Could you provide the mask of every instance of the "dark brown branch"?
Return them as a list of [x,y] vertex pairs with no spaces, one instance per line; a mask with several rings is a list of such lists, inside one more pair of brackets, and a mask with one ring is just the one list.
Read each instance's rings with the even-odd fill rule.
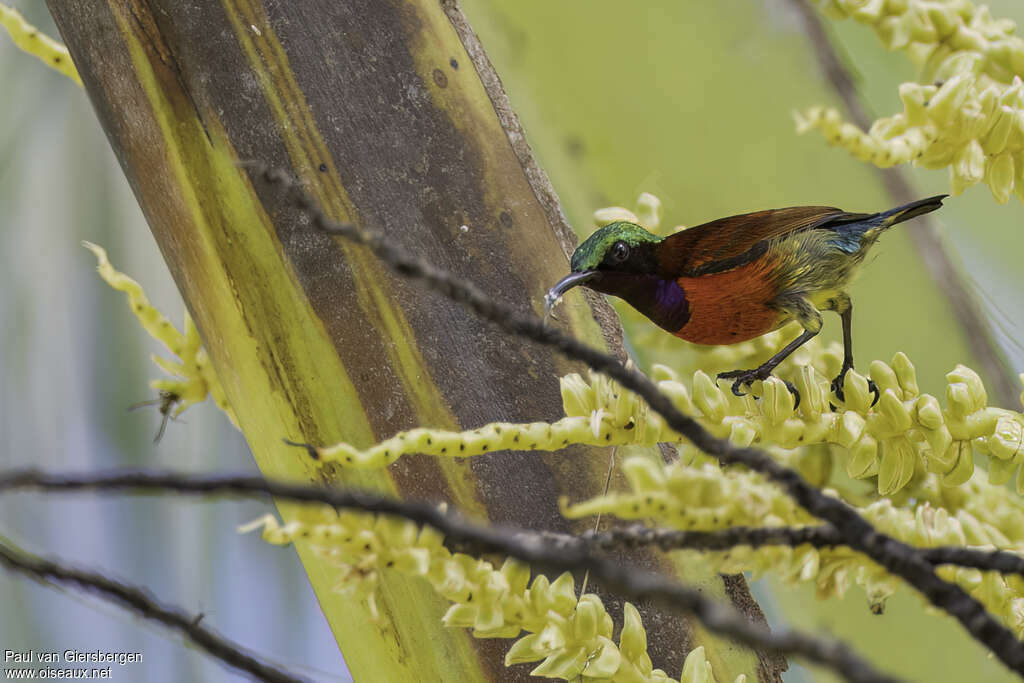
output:
[[[817,548],[847,546],[839,533],[829,525],[797,527],[733,527],[712,531],[699,531],[649,527],[636,524],[602,531],[587,531],[577,536],[552,532],[516,532],[518,536],[529,539],[531,543],[539,539],[554,546],[560,551],[568,547],[583,546],[590,550],[655,546],[665,551],[678,550],[724,551],[740,546],[760,547],[810,545]],[[103,490],[130,491],[136,485],[148,491],[173,488],[177,492],[201,494],[274,496],[313,503],[334,504],[333,492],[321,487],[279,487],[277,482],[255,478],[217,476],[212,478],[188,477],[173,473],[134,472],[109,475],[83,475],[49,474],[33,470],[0,471],[0,493],[19,489],[60,490]],[[911,547],[920,557],[934,565],[946,564],[1024,576],[1024,556],[1005,550],[979,550],[955,546]],[[454,545],[460,551],[475,553],[486,549],[471,543]]]
[[710,433],[693,418],[680,412],[646,375],[626,366],[616,358],[586,345],[544,324],[539,318],[522,316],[507,305],[491,299],[474,286],[407,252],[378,233],[333,221],[302,192],[282,169],[272,170],[256,162],[248,164],[254,180],[279,184],[285,187],[295,205],[308,213],[316,228],[366,246],[379,258],[400,274],[415,279],[488,320],[507,333],[551,347],[609,377],[641,397],[665,420],[667,426],[689,439],[694,446],[715,457],[724,465],[744,465],[774,481],[808,512],[833,525],[849,547],[864,553],[892,574],[900,577],[924,595],[931,604],[955,617],[972,636],[987,647],[1007,666],[1024,675],[1024,645],[980,603],[958,586],[940,578],[929,563],[915,553],[910,546],[879,532],[845,502],[826,495],[803,479],[797,472],[778,463],[765,452],[751,447],[739,447]]
[[145,619],[160,623],[178,632],[201,649],[230,667],[246,673],[256,679],[276,683],[300,683],[302,679],[258,660],[244,652],[240,646],[202,625],[200,615],[189,614],[177,607],[161,604],[144,589],[123,583],[98,573],[69,566],[60,561],[31,555],[0,541],[0,564],[11,571],[16,572],[45,584],[52,582],[72,585],[83,591],[98,595],[104,599],[118,604]]
[[[714,531],[686,531],[634,525],[601,532],[585,532],[578,537],[549,534],[544,536],[563,543],[586,543],[597,549],[620,547],[628,548],[653,545],[663,550],[687,549],[709,551],[723,551],[739,546],[761,547],[766,546],[789,546],[810,545],[817,548],[827,548],[847,545],[841,535],[830,525],[802,527],[735,527]],[[914,552],[924,560],[935,566],[946,564],[1024,576],[1024,556],[1006,550],[979,550],[954,546],[942,546],[927,548],[914,548]]]
[[816,548],[827,548],[846,545],[834,527],[828,525],[801,527],[733,527],[712,531],[700,531],[645,527],[640,524],[593,533],[586,532],[577,537],[567,537],[576,542],[585,542],[601,550],[619,547],[629,548],[653,545],[664,550],[679,550],[724,551],[740,546],[756,548],[767,546],[789,546],[810,545]]
[[[981,367],[992,388],[996,403],[1003,407],[1020,406],[1020,388],[1009,363],[994,337],[991,326],[939,236],[932,216],[923,216],[907,225],[912,242],[933,279],[946,298],[971,350]],[[805,0],[789,0],[799,13],[823,74],[842,101],[849,117],[862,130],[867,131],[872,124],[849,70],[840,58],[816,10]],[[896,168],[884,169],[875,167],[894,204],[906,204],[918,196],[903,172]]]
[[638,601],[650,599],[680,612],[696,616],[710,630],[733,638],[751,646],[799,656],[828,667],[852,681],[877,683],[897,680],[881,673],[842,643],[792,631],[772,632],[731,608],[707,598],[697,589],[684,586],[651,572],[620,565],[591,552],[587,545],[556,546],[539,535],[511,529],[485,527],[470,523],[436,506],[381,497],[376,495],[271,481],[253,477],[199,477],[174,473],[153,473],[139,472],[75,475],[49,474],[29,470],[0,474],[0,492],[18,489],[34,489],[44,491],[71,491],[94,490],[132,492],[171,492],[190,495],[253,495],[329,505],[335,507],[396,516],[435,528],[443,534],[446,542],[474,550],[475,554],[496,553],[520,559],[536,569],[554,571],[589,571],[594,580],[623,597]]
[[985,571],[995,571],[1007,574],[1015,574],[1024,576],[1024,558],[1017,554],[1003,550],[996,550],[986,551],[952,546],[921,549],[921,554],[923,558],[935,565],[941,565],[946,564],[973,568]]

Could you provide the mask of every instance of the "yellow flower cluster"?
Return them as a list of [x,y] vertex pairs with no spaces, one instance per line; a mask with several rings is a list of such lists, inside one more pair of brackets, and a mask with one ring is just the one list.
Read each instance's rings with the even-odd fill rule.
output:
[[639,196],[633,210],[616,206],[599,209],[593,214],[595,227],[599,228],[616,221],[626,221],[641,225],[653,233],[666,236],[684,228],[684,226],[678,226],[667,231],[660,228],[663,215],[663,207],[659,198],[651,193],[642,192]]
[[849,17],[873,27],[887,49],[904,49],[922,68],[922,83],[903,83],[898,91],[905,111],[876,121],[866,133],[843,119],[836,109],[817,107],[796,114],[798,132],[819,129],[830,144],[842,147],[859,159],[883,167],[909,162],[930,169],[949,167],[953,194],[984,180],[997,201],[1005,204],[1013,193],[1024,199],[1024,40],[1014,35],[1014,21],[993,18],[985,6],[977,6],[966,0],[824,0],[827,10],[835,16]]
[[447,457],[470,457],[503,450],[559,450],[571,444],[618,445],[635,441],[634,436],[613,430],[603,414],[566,418],[553,423],[539,422],[522,424],[508,423],[491,423],[474,430],[462,432],[419,428],[403,432],[366,449],[358,449],[346,443],[340,443],[315,449],[320,461],[338,463],[348,467],[373,468],[383,467],[404,455],[415,453]]
[[15,45],[22,50],[35,56],[47,65],[66,76],[81,86],[82,83],[66,47],[42,33],[35,27],[28,23],[17,10],[0,3],[0,23],[7,31]]
[[237,421],[205,351],[202,347],[198,331],[186,310],[184,321],[184,333],[178,331],[165,316],[152,306],[138,282],[113,268],[104,249],[90,242],[83,242],[85,246],[94,253],[98,261],[97,269],[101,277],[113,288],[126,294],[133,312],[144,329],[155,339],[163,343],[179,360],[173,361],[153,354],[152,361],[174,378],[152,380],[149,385],[177,406],[173,411],[173,416],[178,416],[190,406],[203,401],[210,395],[216,404],[237,427]]
[[[647,652],[646,634],[638,611],[627,602],[618,643],[613,642],[613,620],[596,594],[577,595],[573,576],[566,572],[551,582],[543,575],[532,578],[529,567],[510,558],[497,568],[492,563],[450,551],[443,545],[443,537],[431,528],[388,517],[364,513],[324,511],[319,521],[279,523],[271,514],[239,529],[244,532],[261,529],[264,540],[279,546],[300,540],[309,542],[315,551],[336,565],[342,576],[338,589],[366,599],[374,611],[373,593],[384,571],[391,570],[426,579],[438,594],[452,603],[442,620],[447,626],[473,629],[475,637],[516,638],[524,631],[528,632],[511,646],[505,658],[506,665],[540,661],[530,674],[568,680],[595,679],[625,683],[668,683],[672,680],[662,670],[654,668]],[[689,679],[684,675],[683,682],[713,680],[703,677],[710,672],[701,651],[689,668]]]
[[[876,478],[879,494],[894,495],[925,471],[941,475],[946,486],[965,483],[974,472],[974,449],[990,455],[992,481],[1005,483],[1018,469],[1017,490],[1024,491],[1024,417],[1020,413],[986,406],[987,397],[979,376],[962,365],[947,375],[946,408],[934,396],[919,393],[914,367],[905,355],[897,352],[891,364],[874,360],[869,373],[882,395],[874,408],[866,377],[850,371],[845,380],[846,401],[843,409],[831,410],[828,379],[811,365],[786,364],[778,374],[796,385],[803,399],[798,410],[782,379],[770,378],[748,396],[738,397],[715,383],[703,370],[696,371],[688,387],[670,367],[654,366],[651,376],[682,412],[697,417],[708,430],[739,445],[762,444],[787,449],[829,443],[849,476],[857,479]],[[418,429],[404,432],[364,450],[343,443],[318,449],[321,460],[351,466],[382,467],[411,452],[464,458],[502,450],[557,450],[572,444],[605,445],[651,444],[684,441],[636,396],[602,376],[592,373],[589,381],[574,373],[561,379],[565,418],[553,423],[495,423],[467,432]],[[694,449],[683,446],[684,461],[693,462],[700,457]]]
[[[575,518],[607,513],[624,519],[652,520],[655,525],[687,530],[719,530],[734,526],[791,527],[814,525],[816,521],[777,488],[753,473],[734,470],[723,471],[711,465],[692,467],[679,462],[667,465],[653,459],[639,456],[627,459],[622,466],[631,490],[627,493],[614,493],[562,508],[566,517]],[[960,488],[964,505],[944,497],[943,487],[932,474],[922,486],[919,499],[907,507],[897,507],[888,497],[857,508],[861,515],[881,531],[914,546],[931,547],[950,545],[1007,549],[1024,553],[1021,522],[1024,518],[1024,506],[1000,488],[974,479]],[[862,555],[844,547],[820,549],[807,545],[797,547],[769,546],[758,549],[739,547],[719,552],[700,552],[725,573],[752,572],[756,575],[769,572],[791,581],[814,581],[821,597],[843,594],[853,582],[864,588],[874,610],[879,611],[900,582]],[[1024,635],[1024,578],[955,567],[942,567],[939,573],[970,591],[1019,635]],[[1006,523],[1007,516],[1018,521]]]

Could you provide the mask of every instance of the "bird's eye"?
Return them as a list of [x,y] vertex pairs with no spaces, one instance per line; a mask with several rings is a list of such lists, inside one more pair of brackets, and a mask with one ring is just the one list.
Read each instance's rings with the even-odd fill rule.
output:
[[618,241],[613,244],[610,250],[610,255],[613,261],[617,263],[621,263],[627,260],[630,254],[630,247],[624,241]]

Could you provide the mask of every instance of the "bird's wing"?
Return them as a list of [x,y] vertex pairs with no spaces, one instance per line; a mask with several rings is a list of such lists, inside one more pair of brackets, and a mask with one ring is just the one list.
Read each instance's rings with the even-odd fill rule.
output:
[[663,241],[659,250],[659,265],[663,272],[690,277],[729,270],[749,262],[764,253],[771,239],[804,230],[860,220],[871,215],[848,213],[834,207],[814,206],[802,206],[761,211],[718,219],[671,235]]

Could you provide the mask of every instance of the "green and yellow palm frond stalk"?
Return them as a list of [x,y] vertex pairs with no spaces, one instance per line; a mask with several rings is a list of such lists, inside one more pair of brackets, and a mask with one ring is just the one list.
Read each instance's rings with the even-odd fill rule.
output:
[[14,45],[27,53],[36,57],[46,65],[62,74],[81,86],[82,82],[66,47],[43,33],[39,29],[27,22],[19,11],[0,2],[0,24],[8,33]]

